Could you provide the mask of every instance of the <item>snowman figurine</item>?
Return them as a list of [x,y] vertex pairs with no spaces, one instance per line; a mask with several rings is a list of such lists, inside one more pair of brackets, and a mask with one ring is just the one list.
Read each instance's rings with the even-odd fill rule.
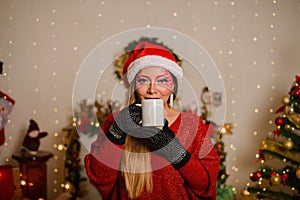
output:
[[40,132],[40,130],[38,125],[32,118],[30,121],[29,127],[27,131],[27,133],[25,137],[22,145],[22,149],[33,155],[36,155],[38,151],[40,144],[40,138],[42,138],[48,135],[48,133],[46,132]]

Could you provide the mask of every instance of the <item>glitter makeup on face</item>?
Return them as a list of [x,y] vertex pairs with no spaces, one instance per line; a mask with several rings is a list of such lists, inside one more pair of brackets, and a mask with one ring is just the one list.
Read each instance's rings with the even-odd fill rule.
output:
[[151,98],[158,98],[163,99],[166,104],[174,86],[174,81],[172,76],[169,71],[166,70],[158,67],[150,67],[143,69],[137,74],[135,83],[136,85],[136,90],[137,94],[140,99]]
[[160,86],[171,90],[174,84],[173,79],[170,73],[166,70],[163,71],[163,74],[159,75],[153,74],[142,74],[143,70],[140,71],[142,72],[139,72],[136,78],[136,87],[138,88],[142,86],[154,84],[157,86]]

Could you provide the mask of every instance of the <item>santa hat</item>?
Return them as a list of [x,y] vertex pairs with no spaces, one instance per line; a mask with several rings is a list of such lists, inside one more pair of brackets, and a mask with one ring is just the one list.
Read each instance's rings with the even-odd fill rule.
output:
[[172,73],[177,79],[181,79],[183,75],[182,69],[177,63],[175,58],[169,50],[162,46],[148,42],[140,42],[135,48],[124,65],[123,71],[122,73],[125,84],[128,85],[132,82],[136,75],[140,70],[151,66],[160,67],[165,69]]
[[32,118],[30,121],[29,129],[28,127],[27,133],[29,133],[36,130],[39,131],[40,130],[38,125]]

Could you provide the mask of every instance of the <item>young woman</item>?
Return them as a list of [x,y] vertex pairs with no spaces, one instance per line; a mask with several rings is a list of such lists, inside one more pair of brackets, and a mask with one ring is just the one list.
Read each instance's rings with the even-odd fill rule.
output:
[[[165,47],[147,42],[142,42],[137,45],[125,64],[123,74],[123,78],[130,87],[130,96],[129,105],[118,113],[113,113],[107,118],[97,139],[92,145],[91,153],[85,156],[85,166],[88,177],[101,193],[103,199],[151,199],[155,200],[164,199],[179,199],[183,200],[194,199],[216,199],[216,183],[219,166],[219,159],[207,134],[207,126],[194,114],[178,111],[171,106],[177,92],[177,80],[183,77],[182,68],[177,64],[173,55]],[[144,99],[162,99],[164,103],[165,123],[162,128],[141,126],[142,121],[140,102]]]

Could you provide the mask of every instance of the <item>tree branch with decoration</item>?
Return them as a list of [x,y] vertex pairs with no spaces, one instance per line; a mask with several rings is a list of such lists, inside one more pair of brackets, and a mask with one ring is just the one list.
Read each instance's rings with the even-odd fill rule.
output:
[[227,178],[228,180],[229,175],[226,170],[226,166],[225,164],[227,153],[225,150],[225,144],[223,140],[223,136],[226,135],[232,134],[231,130],[233,125],[230,123],[225,123],[224,125],[220,126],[211,120],[212,113],[211,112],[211,106],[216,105],[220,105],[221,100],[219,93],[210,93],[210,92],[207,86],[202,89],[201,98],[202,105],[201,109],[202,111],[200,116],[203,121],[208,125],[209,129],[209,133],[214,143],[214,147],[220,159],[220,163],[217,182],[217,200],[236,200],[236,191],[234,187],[226,184]]
[[262,141],[258,151],[256,163],[260,160],[261,166],[254,172],[250,173],[249,179],[255,184],[248,183],[242,193],[242,197],[247,198],[285,200],[293,200],[300,199],[300,76],[296,76],[295,80],[292,85],[288,94],[282,97],[282,106],[275,112],[282,115],[276,116],[275,121],[276,127],[273,132],[273,136]]
[[78,105],[78,109],[74,111],[74,116],[71,125],[63,130],[67,132],[67,133],[64,139],[65,143],[57,146],[59,150],[65,150],[65,167],[66,171],[65,178],[65,182],[63,185],[65,191],[70,194],[70,195],[65,198],[74,200],[83,196],[88,192],[84,188],[83,184],[86,180],[86,178],[82,176],[81,171],[82,173],[83,168],[80,157],[81,148],[80,137],[79,139],[80,134],[84,134],[89,137],[96,135],[99,131],[107,116],[114,110],[118,110],[120,107],[120,103],[117,101],[106,100],[96,101],[94,103],[90,103],[86,100],[82,100]]
[[69,199],[74,200],[75,200],[85,195],[87,191],[83,189],[82,184],[82,183],[86,181],[86,178],[82,176],[81,171],[83,170],[83,166],[82,166],[80,157],[81,145],[78,134],[75,125],[76,124],[72,124],[74,125],[64,129],[62,130],[67,131],[67,134],[65,138],[66,143],[64,145],[66,149],[65,156],[65,160],[64,164],[66,171],[64,187],[66,192],[70,193],[71,195]]

